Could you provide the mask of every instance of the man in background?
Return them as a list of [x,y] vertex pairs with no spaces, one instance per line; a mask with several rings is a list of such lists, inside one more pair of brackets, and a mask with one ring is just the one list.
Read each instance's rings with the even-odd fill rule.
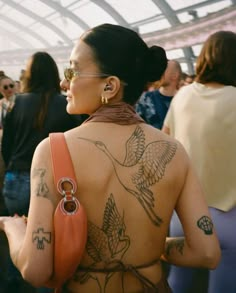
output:
[[168,109],[171,101],[173,97],[176,93],[179,87],[179,83],[181,78],[182,72],[181,67],[178,61],[174,60],[169,60],[168,64],[160,84],[160,88],[153,91],[148,91],[143,93],[135,107],[138,114],[149,124],[156,128],[161,129]]

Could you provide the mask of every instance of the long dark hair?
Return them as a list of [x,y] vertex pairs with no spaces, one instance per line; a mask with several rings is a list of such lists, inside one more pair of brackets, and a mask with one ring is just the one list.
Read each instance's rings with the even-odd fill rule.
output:
[[22,93],[39,93],[41,96],[41,100],[39,109],[38,113],[35,118],[35,127],[41,129],[42,129],[45,118],[47,112],[49,100],[55,93],[60,93],[60,81],[58,69],[56,64],[54,60],[48,53],[44,52],[37,52],[32,55],[28,62],[27,67],[24,73],[22,80]]
[[118,77],[127,84],[124,88],[124,101],[132,105],[137,101],[148,82],[156,81],[160,79],[166,68],[167,64],[167,60],[165,52],[161,47],[155,46],[149,47],[135,31],[118,25],[108,24],[104,24],[93,28],[82,35],[81,39],[88,45],[90,46],[94,53],[95,58],[101,71]]

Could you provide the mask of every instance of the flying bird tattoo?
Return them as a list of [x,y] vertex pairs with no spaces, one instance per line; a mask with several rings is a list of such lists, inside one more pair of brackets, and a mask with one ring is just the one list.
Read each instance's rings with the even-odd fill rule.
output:
[[92,140],[87,138],[79,137],[79,139],[88,141],[88,142],[92,143],[108,157],[113,165],[118,179],[121,185],[138,200],[150,219],[156,226],[160,226],[163,221],[154,211],[154,199],[153,192],[148,188],[158,182],[164,175],[166,166],[174,156],[177,148],[177,144],[169,141],[161,140],[152,142],[145,145],[145,137],[143,129],[138,125],[126,143],[126,153],[124,162],[119,162],[110,152],[104,143],[101,141]]

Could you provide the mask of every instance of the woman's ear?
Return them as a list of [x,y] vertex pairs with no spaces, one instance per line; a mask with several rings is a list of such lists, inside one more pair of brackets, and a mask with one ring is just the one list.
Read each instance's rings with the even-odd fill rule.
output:
[[121,83],[119,78],[115,76],[109,76],[106,80],[106,82],[103,89],[103,93],[107,98],[108,100],[113,98],[117,96],[117,94],[120,90],[121,86]]

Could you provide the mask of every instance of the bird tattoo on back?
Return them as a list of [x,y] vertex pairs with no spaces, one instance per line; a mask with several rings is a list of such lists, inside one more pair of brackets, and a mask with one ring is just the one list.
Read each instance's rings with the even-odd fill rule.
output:
[[79,137],[79,139],[92,143],[108,157],[113,165],[117,177],[123,188],[135,197],[139,202],[154,225],[160,226],[163,221],[154,211],[155,202],[153,194],[149,187],[158,182],[164,175],[166,166],[173,158],[176,152],[177,144],[169,141],[161,140],[151,142],[146,145],[145,142],[145,135],[143,129],[138,125],[126,143],[126,153],[124,162],[119,162],[111,153],[103,142],[90,139],[89,138]]

